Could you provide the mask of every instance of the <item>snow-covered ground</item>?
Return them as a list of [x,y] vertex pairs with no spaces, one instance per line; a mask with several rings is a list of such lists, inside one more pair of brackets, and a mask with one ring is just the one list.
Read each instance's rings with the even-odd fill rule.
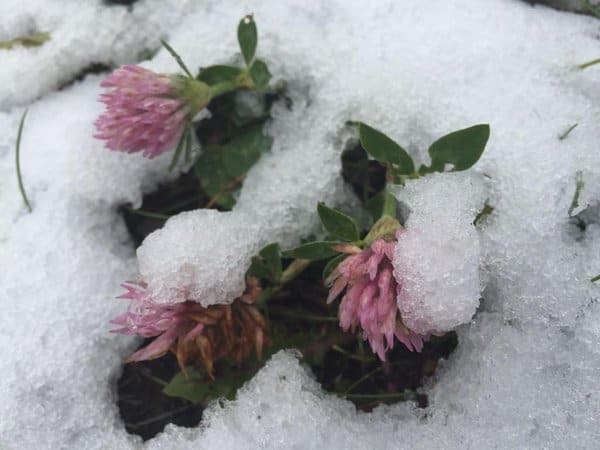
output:
[[[600,217],[591,213],[584,233],[569,224],[568,211],[575,189],[575,172],[583,171],[582,208],[600,199],[600,89],[600,67],[577,71],[572,66],[600,57],[599,23],[596,19],[529,5],[518,0],[383,0],[372,6],[350,1],[245,2],[244,9],[235,1],[140,0],[133,8],[70,0],[32,1],[3,0],[0,6],[0,40],[37,30],[52,32],[52,39],[41,47],[0,51],[0,300],[0,448],[334,448],[594,448],[600,441],[600,287],[589,280],[600,271]],[[402,195],[407,204],[419,205],[418,223],[452,221],[452,207],[486,198],[496,208],[479,229],[481,278],[486,282],[478,313],[471,322],[458,328],[459,346],[426,387],[431,407],[421,411],[406,403],[381,407],[370,413],[357,413],[351,403],[325,395],[292,353],[278,353],[240,392],[236,401],[211,407],[201,428],[187,429],[172,426],[148,443],[126,433],[116,407],[116,384],[123,358],[135,347],[135,340],[109,334],[109,320],[126,306],[115,298],[120,283],[140,271],[160,289],[192,278],[200,294],[221,302],[238,294],[248,259],[262,244],[279,239],[287,247],[315,229],[317,200],[332,204],[346,201],[339,176],[341,152],[347,137],[342,126],[350,119],[371,123],[405,146],[417,160],[424,158],[427,145],[442,134],[477,123],[490,123],[492,135],[482,159],[456,190],[434,182],[418,181]],[[140,203],[142,194],[167,178],[169,155],[153,161],[107,151],[93,136],[93,121],[102,109],[98,101],[100,76],[92,75],[57,92],[56,88],[93,62],[123,63],[157,47],[158,39],[166,36],[191,68],[226,61],[238,50],[234,32],[239,18],[253,11],[259,28],[259,52],[277,79],[287,80],[294,109],[275,108],[269,132],[274,138],[273,151],[252,168],[234,212],[197,211],[175,218],[146,242],[136,256],[116,207],[125,202]],[[14,141],[23,107],[30,108],[23,136],[21,166],[34,213],[27,213],[18,194],[14,164]],[[424,251],[437,268],[448,268],[456,254],[444,261],[430,226]],[[146,66],[158,71],[175,71],[178,67],[162,50]],[[448,269],[457,279],[444,281],[458,289],[473,274]],[[562,141],[558,137],[575,122],[579,125]],[[443,225],[439,227],[440,242],[448,242]]]

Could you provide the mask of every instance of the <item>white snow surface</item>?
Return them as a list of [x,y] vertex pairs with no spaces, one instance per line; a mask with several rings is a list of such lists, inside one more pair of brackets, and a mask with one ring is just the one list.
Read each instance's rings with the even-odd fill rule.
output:
[[[350,1],[247,2],[243,9],[236,1],[140,1],[132,8],[59,0],[1,3],[2,39],[21,35],[31,20],[38,30],[54,32],[52,40],[40,48],[0,51],[0,198],[4,213],[0,217],[0,349],[0,448],[224,448],[594,448],[600,440],[600,307],[597,287],[588,280],[600,271],[600,226],[591,218],[585,232],[573,228],[566,215],[574,193],[576,170],[583,170],[585,202],[593,203],[599,198],[599,69],[573,70],[573,65],[598,57],[598,20],[511,0],[383,0],[372,6]],[[317,229],[316,202],[344,203],[339,156],[348,135],[342,130],[345,120],[363,120],[387,133],[425,162],[427,145],[443,134],[477,123],[491,123],[489,147],[470,177],[490,177],[484,188],[452,189],[451,174],[430,217],[467,218],[463,209],[486,197],[495,209],[476,232],[480,241],[480,275],[486,282],[480,307],[472,322],[458,327],[458,348],[424,387],[431,406],[421,411],[406,403],[380,407],[371,413],[358,413],[350,403],[324,394],[292,353],[279,353],[240,391],[237,400],[209,408],[202,427],[185,429],[173,426],[146,443],[126,433],[116,406],[116,384],[124,357],[134,349],[135,339],[108,334],[108,321],[127,306],[114,298],[121,283],[138,273],[134,251],[116,206],[128,201],[138,205],[142,195],[170,176],[166,170],[170,155],[151,161],[107,151],[92,136],[101,76],[90,76],[57,92],[53,90],[96,59],[123,63],[166,36],[191,67],[229,61],[237,49],[234,30],[241,15],[253,11],[259,27],[259,53],[276,77],[287,80],[295,108],[276,107],[270,130],[275,146],[250,172],[235,210],[231,213],[193,212],[172,219],[139,250],[139,271],[153,279],[156,289],[169,289],[182,264],[206,261],[206,268],[195,268],[186,275],[216,300],[235,295],[251,252],[276,239],[289,246]],[[29,109],[22,145],[22,172],[34,212],[28,215],[20,200],[15,179],[14,144],[19,119],[26,104]],[[412,207],[427,197],[428,181],[420,181],[407,188],[405,201]],[[146,66],[161,71],[176,71],[175,64],[163,50]],[[574,122],[579,124],[563,141],[557,137]],[[472,293],[475,278],[471,272],[463,275]],[[423,259],[431,262],[439,248],[433,246]],[[190,234],[194,230],[193,250],[183,248]],[[433,225],[426,224],[428,239],[435,235]],[[427,209],[408,222],[426,218]],[[460,278],[453,288],[461,295]]]
[[421,334],[442,334],[470,321],[478,307],[482,284],[479,277],[480,253],[479,238],[473,223],[478,211],[482,209],[486,199],[480,196],[486,191],[469,172],[432,174],[407,183],[406,187],[397,189],[398,197],[409,205],[411,210],[404,230],[399,236],[393,263],[395,278],[402,287],[397,299],[403,322],[412,330]]

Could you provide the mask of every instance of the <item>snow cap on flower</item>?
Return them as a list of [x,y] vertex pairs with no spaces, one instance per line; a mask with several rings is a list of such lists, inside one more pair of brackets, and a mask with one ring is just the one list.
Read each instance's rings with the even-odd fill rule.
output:
[[[479,304],[484,281],[480,277],[479,269],[481,253],[479,236],[473,220],[484,204],[487,193],[478,175],[462,172],[456,173],[433,174],[414,180],[399,191],[398,199],[410,205],[412,210],[403,232],[399,235],[393,261],[395,278],[403,286],[397,298],[399,311],[406,326],[419,334],[443,334],[471,320]],[[446,196],[447,192],[454,192],[453,196]]]
[[395,240],[387,241],[382,238],[374,240],[369,248],[362,249],[349,245],[337,248],[337,250],[350,255],[338,265],[327,280],[331,287],[327,301],[330,302],[345,290],[339,308],[339,325],[344,331],[355,330],[359,325],[362,330],[364,339],[369,341],[372,349],[382,361],[386,361],[386,352],[394,346],[394,337],[404,344],[411,351],[421,351],[425,337],[411,331],[403,323],[397,308],[396,297],[401,288],[393,276],[392,260],[396,244]]
[[158,74],[142,67],[133,65],[126,65],[112,72],[100,85],[108,90],[101,95],[101,100],[106,106],[106,112],[95,121],[97,132],[94,137],[106,140],[106,147],[112,150],[130,153],[141,152],[145,157],[153,158],[174,147],[181,137],[187,123],[193,116],[207,105],[210,99],[209,87],[201,82],[183,76]]

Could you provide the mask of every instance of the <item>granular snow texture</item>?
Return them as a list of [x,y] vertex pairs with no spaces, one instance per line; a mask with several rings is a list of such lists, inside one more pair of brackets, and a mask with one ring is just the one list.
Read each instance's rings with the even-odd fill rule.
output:
[[[14,1],[0,4],[0,40],[38,31],[51,31],[52,39],[41,47],[0,50],[0,199],[4,210],[0,218],[0,339],[2,380],[0,384],[0,448],[131,448],[174,449],[197,448],[593,448],[600,440],[600,320],[599,287],[589,280],[600,271],[600,220],[592,207],[599,199],[600,69],[573,70],[574,66],[600,56],[598,20],[512,0],[386,0],[372,6],[348,1],[249,2],[243,10],[236,1],[139,0],[131,9],[95,1]],[[428,273],[423,291],[444,286],[472,302],[476,277],[485,285],[475,319],[458,328],[459,346],[424,388],[431,405],[422,411],[407,403],[380,407],[371,413],[357,413],[351,403],[325,395],[292,353],[278,353],[239,393],[237,400],[209,408],[202,427],[187,430],[173,426],[146,443],[126,433],[116,407],[116,384],[123,358],[135,347],[136,340],[108,334],[108,321],[126,306],[115,299],[121,282],[142,273],[156,291],[168,292],[185,278],[197,287],[197,295],[222,303],[240,293],[243,274],[254,251],[272,240],[290,247],[317,230],[316,203],[350,204],[340,177],[340,155],[348,135],[343,126],[348,119],[365,121],[387,133],[425,163],[427,146],[443,134],[478,123],[490,123],[492,132],[487,151],[469,176],[474,190],[457,189],[437,187],[437,198],[422,179],[407,186],[402,198],[410,207],[420,207],[408,224],[422,222],[429,240],[437,232],[426,217],[453,217],[453,208],[459,208],[465,229],[448,260],[421,268],[436,270],[459,258],[471,235],[479,249],[477,275],[451,266],[444,284]],[[102,109],[98,99],[101,76],[95,75],[55,91],[92,63],[118,64],[132,62],[166,36],[191,68],[229,61],[238,50],[234,32],[240,17],[253,11],[259,30],[259,54],[276,78],[286,80],[294,109],[275,106],[269,130],[275,144],[248,175],[234,211],[222,214],[198,210],[172,219],[163,230],[148,238],[138,252],[139,268],[117,206],[125,202],[140,203],[142,195],[173,175],[167,172],[170,154],[153,160],[110,152],[92,137],[94,120]],[[466,320],[475,306],[436,291],[428,313],[442,327]],[[20,200],[15,179],[14,146],[18,122],[25,106],[29,108],[22,146],[23,177],[34,211],[28,215]],[[585,216],[584,232],[567,217],[579,169],[585,182],[580,215]],[[474,231],[464,210],[487,200],[495,209]],[[164,50],[143,65],[157,71],[175,71],[178,67]],[[420,246],[424,261],[434,261],[438,247]],[[579,125],[562,141],[558,137],[575,122]],[[439,226],[440,242],[449,238]]]

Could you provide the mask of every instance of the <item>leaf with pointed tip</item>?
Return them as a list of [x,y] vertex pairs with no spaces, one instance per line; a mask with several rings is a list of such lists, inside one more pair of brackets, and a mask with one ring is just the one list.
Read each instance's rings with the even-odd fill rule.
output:
[[282,273],[281,254],[280,248],[278,243],[272,243],[263,248],[259,253],[259,255],[253,258],[248,274],[257,278],[269,280],[278,283],[281,278]]
[[414,173],[414,164],[412,159],[404,149],[391,139],[381,132],[361,122],[359,126],[359,134],[361,145],[372,157],[381,162],[392,164],[397,166],[397,174],[406,175]]
[[178,64],[180,67],[186,74],[189,78],[193,78],[190,71],[189,70],[178,53],[165,41],[161,39],[161,43],[166,50],[168,51]]
[[428,151],[431,158],[431,169],[440,172],[444,172],[446,164],[453,164],[453,171],[460,171],[465,170],[471,167],[478,161],[484,150],[490,134],[490,128],[488,124],[480,124],[474,126],[453,132],[440,138],[431,145]]
[[334,236],[348,242],[359,240],[360,237],[358,228],[353,219],[340,211],[336,209],[327,207],[324,203],[318,203],[318,213],[321,221],[326,230]]

